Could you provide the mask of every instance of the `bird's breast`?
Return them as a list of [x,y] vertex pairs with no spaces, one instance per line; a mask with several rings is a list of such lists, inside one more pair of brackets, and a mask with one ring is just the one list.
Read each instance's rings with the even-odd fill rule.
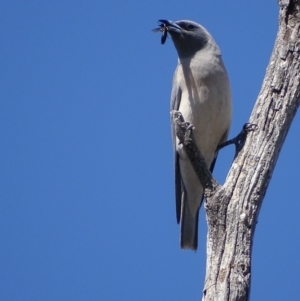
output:
[[198,145],[204,152],[212,148],[215,149],[221,138],[229,127],[231,116],[231,100],[229,83],[226,71],[221,61],[219,65],[217,61],[208,60],[202,61],[199,59],[196,61],[192,61],[178,66],[176,77],[182,92],[179,110],[183,115],[184,119],[195,126],[194,134]]

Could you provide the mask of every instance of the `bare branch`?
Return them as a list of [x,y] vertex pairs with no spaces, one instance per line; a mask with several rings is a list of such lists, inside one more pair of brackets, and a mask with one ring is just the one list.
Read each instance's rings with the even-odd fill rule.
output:
[[239,300],[240,301],[249,300],[251,276],[251,259],[252,245],[258,214],[282,146],[300,102],[300,18],[300,0],[280,0],[279,29],[273,51],[263,84],[249,121],[259,127],[256,131],[249,133],[244,146],[235,158],[222,190],[223,194],[218,193],[206,201],[208,227],[207,250],[207,262],[205,286],[203,293],[203,301]]
[[205,196],[208,197],[220,186],[217,182],[212,176],[211,172],[208,168],[203,156],[197,146],[193,133],[193,129],[194,129],[193,125],[185,121],[181,113],[173,110],[171,113],[171,116],[175,125],[176,135],[183,146],[188,157],[191,162],[196,174],[197,174],[199,180],[205,189]]

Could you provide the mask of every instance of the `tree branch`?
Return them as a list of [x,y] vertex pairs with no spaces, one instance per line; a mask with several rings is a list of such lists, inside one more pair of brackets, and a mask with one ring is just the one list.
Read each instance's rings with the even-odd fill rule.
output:
[[249,300],[251,277],[251,261],[252,243],[258,216],[265,194],[281,149],[300,102],[300,61],[299,57],[300,49],[300,0],[280,0],[279,29],[273,51],[261,90],[250,118],[249,122],[257,125],[257,130],[249,134],[243,148],[236,156],[222,189],[206,200],[205,206],[208,224],[207,251],[207,261],[205,285],[203,292],[203,301],[239,300],[240,301]]
[[171,113],[171,117],[175,125],[175,129],[176,135],[183,146],[186,153],[188,157],[191,162],[197,176],[200,182],[205,189],[205,197],[208,197],[213,194],[216,189],[220,188],[220,186],[217,182],[213,177],[209,169],[208,168],[203,156],[201,152],[198,148],[193,134],[193,129],[194,129],[193,125],[185,121],[181,113],[173,110]]

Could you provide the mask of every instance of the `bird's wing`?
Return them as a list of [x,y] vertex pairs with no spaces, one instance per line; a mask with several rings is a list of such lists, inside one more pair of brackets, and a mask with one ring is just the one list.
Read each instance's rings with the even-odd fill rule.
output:
[[[175,168],[175,189],[176,207],[176,211],[177,223],[180,223],[181,207],[182,187],[182,183],[180,171],[179,160],[179,156],[176,150],[176,139],[175,126],[173,122],[173,118],[171,116],[171,125],[172,137],[174,154]],[[181,96],[182,92],[180,88],[176,79],[176,70],[173,78],[173,82],[171,96],[171,111],[174,110],[178,111],[180,106]]]

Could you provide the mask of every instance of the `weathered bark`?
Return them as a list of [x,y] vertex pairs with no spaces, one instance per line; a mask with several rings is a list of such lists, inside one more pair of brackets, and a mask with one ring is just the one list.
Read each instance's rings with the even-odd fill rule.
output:
[[234,161],[223,187],[223,193],[207,199],[206,204],[208,226],[207,249],[207,262],[205,286],[203,292],[203,301],[240,300],[249,300],[251,275],[251,260],[252,242],[260,208],[281,149],[300,102],[300,62],[299,58],[300,48],[300,0],[280,0],[279,29],[273,51],[260,94],[252,112],[249,122],[257,125],[258,129],[248,135],[245,145]]
[[[206,276],[202,300],[207,301],[244,301],[249,300],[251,276],[251,260],[252,244],[259,211],[281,149],[300,102],[300,0],[279,0],[280,13],[279,18],[279,29],[271,58],[260,93],[250,118],[249,122],[257,125],[257,129],[248,135],[245,144],[235,158],[224,185],[220,186],[207,171],[197,175],[205,188],[206,201],[205,205],[208,225],[207,248],[207,257]],[[204,166],[202,161],[194,164],[196,170]],[[214,184],[209,186],[208,181]]]
[[214,179],[205,162],[205,160],[201,152],[198,148],[192,131],[193,129],[193,125],[185,121],[181,113],[178,111],[173,110],[171,113],[172,117],[175,127],[176,134],[181,144],[183,144],[186,153],[193,166],[194,169],[200,181],[205,189],[205,196],[208,197],[215,193],[216,189],[220,189],[220,186],[215,179]]

